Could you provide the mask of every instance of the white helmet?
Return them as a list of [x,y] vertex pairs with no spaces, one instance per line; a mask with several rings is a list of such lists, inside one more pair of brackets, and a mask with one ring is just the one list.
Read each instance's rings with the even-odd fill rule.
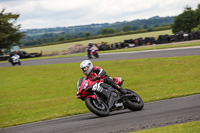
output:
[[89,60],[85,60],[81,62],[80,67],[82,71],[85,75],[87,75],[92,71],[93,67],[93,63]]

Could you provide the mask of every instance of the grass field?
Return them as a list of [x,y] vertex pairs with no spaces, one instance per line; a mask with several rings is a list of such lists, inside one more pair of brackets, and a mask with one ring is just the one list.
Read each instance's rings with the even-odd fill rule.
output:
[[[77,114],[89,112],[85,105],[82,101],[75,98],[76,90],[76,83],[83,75],[79,67],[79,63],[70,63],[66,64],[45,65],[35,66],[28,66],[10,67],[0,68],[0,127],[4,127],[26,123],[43,120]],[[95,62],[94,65],[100,66],[106,70],[107,74],[113,77],[121,76],[125,81],[124,87],[136,91],[143,99],[146,102],[183,96],[200,93],[200,56],[188,56],[184,57],[172,57],[164,58],[142,59],[133,60],[113,61],[109,61]]]
[[125,35],[121,36],[111,37],[96,39],[81,41],[69,43],[65,43],[61,44],[53,45],[46,46],[36,47],[21,49],[22,50],[23,50],[29,53],[36,52],[40,52],[41,50],[44,51],[54,51],[69,50],[67,49],[71,46],[77,45],[75,44],[80,44],[87,45],[90,40],[93,44],[94,43],[108,42],[109,43],[122,42],[127,39],[132,39],[141,37],[145,38],[143,37],[156,37],[156,38],[160,35],[168,34],[172,34],[172,31],[170,30],[163,30],[165,31],[160,31],[152,32],[142,33],[129,35]]
[[191,122],[179,124],[175,125],[169,126],[158,128],[151,129],[135,132],[130,132],[133,133],[199,133],[200,131],[200,121],[193,121],[195,122]]

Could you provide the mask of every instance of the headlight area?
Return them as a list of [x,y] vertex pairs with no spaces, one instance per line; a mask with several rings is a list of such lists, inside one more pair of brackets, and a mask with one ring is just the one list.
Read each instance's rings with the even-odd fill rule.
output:
[[83,92],[86,88],[88,86],[88,82],[86,82],[83,87],[81,91]]
[[80,99],[82,93],[78,93],[76,96],[76,98]]

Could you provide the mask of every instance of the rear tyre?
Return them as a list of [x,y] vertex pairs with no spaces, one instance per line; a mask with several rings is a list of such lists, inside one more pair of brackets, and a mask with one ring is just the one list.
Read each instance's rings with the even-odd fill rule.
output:
[[129,92],[127,93],[132,93],[133,95],[134,96],[129,96],[126,101],[125,103],[125,107],[126,107],[131,110],[134,111],[138,111],[143,109],[144,105],[142,98],[136,93],[134,91],[127,89],[125,89]]
[[95,114],[101,117],[104,117],[109,115],[110,111],[107,105],[106,105],[102,100],[100,105],[97,100],[90,97],[86,99],[85,102],[86,105],[89,110]]

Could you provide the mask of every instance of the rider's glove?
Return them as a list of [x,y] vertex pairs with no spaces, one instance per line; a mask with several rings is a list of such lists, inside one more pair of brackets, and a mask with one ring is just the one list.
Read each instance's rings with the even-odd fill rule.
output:
[[100,79],[99,75],[97,78],[96,76],[96,80],[100,80]]

